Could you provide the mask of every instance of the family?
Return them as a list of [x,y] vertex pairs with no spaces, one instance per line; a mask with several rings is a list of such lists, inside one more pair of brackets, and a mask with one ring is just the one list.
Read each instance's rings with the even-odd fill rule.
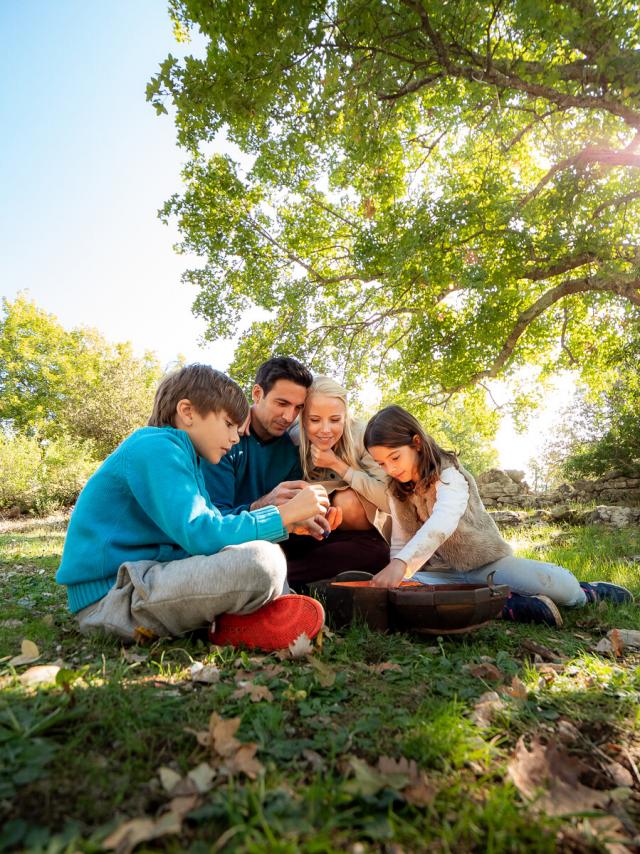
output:
[[605,582],[579,582],[568,569],[549,563],[515,557],[482,503],[474,480],[451,451],[441,448],[410,413],[395,404],[382,409],[365,424],[351,417],[346,390],[329,377],[313,376],[305,366],[291,357],[274,357],[257,369],[250,408],[242,389],[225,374],[206,365],[190,364],[165,377],[158,387],[148,426],[135,431],[105,460],[83,488],[70,520],[57,581],[67,586],[68,602],[82,632],[103,631],[129,642],[142,635],[173,636],[208,627],[212,642],[271,650],[285,648],[302,633],[313,639],[324,624],[322,604],[307,594],[310,584],[353,570],[371,573],[374,587],[397,587],[407,579],[433,585],[464,581],[485,583],[489,575],[512,590],[501,618],[561,626],[559,606],[576,607],[605,600],[620,604],[633,598],[626,588]]

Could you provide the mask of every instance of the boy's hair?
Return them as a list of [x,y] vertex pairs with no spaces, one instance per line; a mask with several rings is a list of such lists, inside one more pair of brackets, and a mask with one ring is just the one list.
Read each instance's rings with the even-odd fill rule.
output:
[[191,364],[165,376],[157,387],[152,413],[147,424],[154,427],[175,426],[176,406],[180,400],[188,399],[200,415],[204,416],[211,412],[225,411],[232,421],[239,425],[245,421],[249,412],[249,404],[240,386],[225,374],[207,365],[199,364]]
[[[411,446],[417,450],[419,481],[406,484],[390,479],[390,493],[399,500],[403,501],[411,495],[419,485],[426,488],[439,478],[442,469],[448,466],[460,467],[455,452],[444,450],[432,437],[427,434],[414,416],[398,405],[390,405],[380,411],[370,419],[365,429],[364,444],[367,449],[377,446],[392,448]],[[417,436],[420,442],[414,442]]]
[[266,396],[279,379],[285,379],[308,389],[314,381],[311,372],[303,365],[292,357],[273,357],[265,362],[258,368],[254,382],[261,387]]

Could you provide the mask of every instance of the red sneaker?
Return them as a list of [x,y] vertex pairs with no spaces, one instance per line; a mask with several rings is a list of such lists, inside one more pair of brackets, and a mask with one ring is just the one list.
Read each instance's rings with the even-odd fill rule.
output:
[[217,645],[243,646],[251,649],[258,648],[267,651],[285,649],[304,632],[310,639],[317,635],[324,622],[324,609],[318,601],[308,596],[287,594],[268,603],[252,613],[244,615],[225,613],[216,618],[215,622],[209,632],[210,641]]

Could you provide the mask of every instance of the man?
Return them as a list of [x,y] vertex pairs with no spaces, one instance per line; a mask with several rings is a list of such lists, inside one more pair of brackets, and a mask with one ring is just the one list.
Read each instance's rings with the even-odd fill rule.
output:
[[[279,506],[293,497],[304,486],[298,448],[292,443],[288,431],[302,411],[313,378],[309,370],[291,357],[273,357],[258,368],[253,389],[249,425],[245,433],[218,465],[213,466],[203,463],[205,483],[211,499],[223,514],[254,510],[270,505]],[[297,531],[311,536],[292,536],[283,546],[288,562],[288,578],[294,585],[301,576],[308,580],[331,577],[342,571],[363,569],[373,573],[385,566],[389,558],[389,550],[383,539],[375,532],[339,531],[329,533],[342,522],[341,510],[331,507],[326,517],[318,516],[308,520]]]

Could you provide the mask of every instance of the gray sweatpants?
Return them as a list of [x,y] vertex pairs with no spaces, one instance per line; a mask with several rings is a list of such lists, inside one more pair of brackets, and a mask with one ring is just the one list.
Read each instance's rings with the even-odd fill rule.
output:
[[76,613],[81,633],[100,631],[131,641],[137,628],[141,627],[150,630],[159,637],[179,635],[211,624],[216,615],[228,612],[243,614],[252,612],[288,590],[286,582],[286,559],[280,547],[267,541],[255,541],[246,544],[230,546],[213,555],[192,557],[163,563],[146,560],[124,563],[120,566],[115,584],[105,597]]

